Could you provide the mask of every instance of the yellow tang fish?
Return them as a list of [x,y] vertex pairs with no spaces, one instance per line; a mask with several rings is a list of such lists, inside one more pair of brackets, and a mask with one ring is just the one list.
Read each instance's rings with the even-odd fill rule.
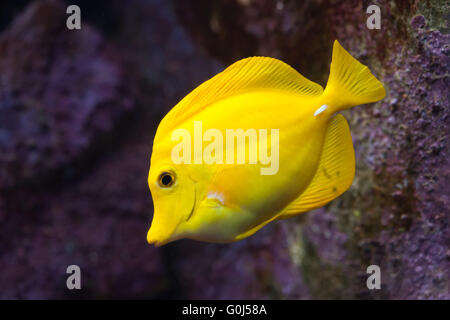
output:
[[147,238],[148,242],[159,246],[175,240],[186,238],[210,242],[224,243],[240,240],[251,235],[271,221],[287,218],[323,206],[346,191],[352,183],[355,171],[355,158],[349,126],[344,117],[336,112],[358,105],[380,100],[385,97],[385,89],[368,68],[357,61],[335,40],[329,78],[325,91],[320,85],[305,78],[290,66],[276,59],[267,57],[252,57],[240,60],[198,87],[181,100],[161,121],[154,140],[148,181],[154,204],[154,216]]

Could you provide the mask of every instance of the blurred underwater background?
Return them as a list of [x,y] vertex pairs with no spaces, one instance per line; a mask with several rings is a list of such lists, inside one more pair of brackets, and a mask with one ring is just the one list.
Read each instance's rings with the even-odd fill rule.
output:
[[[441,0],[372,1],[310,0],[206,0],[186,1],[142,0],[118,1],[9,0],[0,4],[0,299],[98,299],[119,298],[182,299],[449,299],[449,135],[449,2]],[[248,239],[224,245],[182,240],[157,248],[147,245],[146,238],[153,211],[147,180],[153,137],[160,119],[187,93],[238,59],[256,55],[271,56],[285,61],[306,77],[325,86],[328,76],[333,40],[337,40],[384,83],[388,94],[384,100],[343,112],[350,125],[356,153],[356,175],[351,189],[327,206],[291,219],[270,224]],[[76,263],[82,270],[82,291],[66,289],[66,267]],[[81,30],[68,30],[66,8],[73,3],[81,8]],[[381,290],[367,290],[367,266],[378,265],[381,269]],[[380,6],[381,29],[368,30],[366,8],[373,4]]]

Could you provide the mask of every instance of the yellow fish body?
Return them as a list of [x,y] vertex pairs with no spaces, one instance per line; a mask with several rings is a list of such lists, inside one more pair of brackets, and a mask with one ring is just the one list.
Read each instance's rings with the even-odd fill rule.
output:
[[[252,57],[238,61],[216,76],[200,85],[177,104],[162,120],[155,136],[148,181],[154,204],[154,217],[146,240],[158,246],[182,238],[221,243],[236,241],[249,236],[271,221],[290,217],[322,206],[345,192],[352,183],[355,170],[354,152],[348,124],[343,116],[334,113],[357,105],[381,100],[385,95],[384,87],[371,73],[369,69],[357,61],[335,40],[329,80],[325,90],[319,85],[307,79],[285,63],[269,57]],[[237,132],[243,138],[239,145]]]

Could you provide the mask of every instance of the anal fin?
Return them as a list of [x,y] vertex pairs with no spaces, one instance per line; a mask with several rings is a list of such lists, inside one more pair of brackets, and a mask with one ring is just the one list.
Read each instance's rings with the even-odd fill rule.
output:
[[258,225],[250,229],[249,230],[238,235],[234,240],[237,241],[241,240],[250,236],[257,232],[259,230],[266,225],[274,220],[279,216],[277,215],[270,219],[265,221]]
[[285,208],[277,218],[280,219],[288,218],[323,206],[343,193],[349,188],[352,183],[355,172],[355,158],[352,140],[349,127],[347,121],[342,115],[338,114],[329,123],[321,156],[319,165],[315,175],[310,184],[302,194]]

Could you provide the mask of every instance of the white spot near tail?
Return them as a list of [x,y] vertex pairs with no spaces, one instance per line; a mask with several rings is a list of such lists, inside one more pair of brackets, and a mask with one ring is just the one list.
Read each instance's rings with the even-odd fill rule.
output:
[[327,109],[329,107],[325,104],[324,104],[315,111],[314,116],[317,116],[318,115]]
[[224,200],[224,199],[223,195],[217,192],[209,192],[207,196],[208,199],[212,199],[216,200],[222,204],[223,206]]

